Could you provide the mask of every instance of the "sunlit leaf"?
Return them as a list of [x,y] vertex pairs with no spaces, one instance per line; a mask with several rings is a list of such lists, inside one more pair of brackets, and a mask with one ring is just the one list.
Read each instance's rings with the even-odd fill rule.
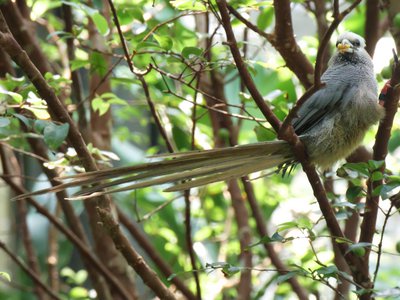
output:
[[203,50],[202,48],[194,47],[184,47],[181,52],[183,57],[187,59],[190,59],[192,56],[197,57],[201,56],[203,52]]
[[83,60],[75,59],[70,62],[71,67],[71,71],[74,71],[83,67],[85,67],[89,65],[89,61],[87,60]]
[[100,34],[104,35],[108,34],[109,30],[108,24],[107,21],[100,13],[97,12],[92,15],[91,16],[92,19],[96,27],[100,33]]
[[188,0],[174,0],[170,1],[170,3],[172,6],[180,10],[184,10],[201,11],[205,11],[207,10],[205,5],[200,1]]
[[75,299],[80,299],[88,297],[88,293],[87,289],[86,289],[82,287],[75,287],[71,289],[69,293],[70,297],[71,297]]
[[99,116],[101,116],[105,114],[109,109],[110,108],[110,104],[109,102],[104,100],[100,97],[97,97],[93,99],[91,103],[92,108],[96,113],[96,110],[99,114]]
[[168,36],[164,35],[163,36],[161,35],[153,34],[153,36],[162,49],[166,50],[168,51],[172,49],[173,43],[172,39]]
[[273,20],[274,16],[274,11],[272,7],[269,7],[262,10],[261,11],[257,19],[257,25],[259,29],[263,31],[266,29],[270,26]]
[[9,274],[5,272],[0,272],[0,277],[1,277],[5,280],[11,282],[11,278]]
[[20,94],[13,92],[5,90],[1,88],[0,89],[0,94],[4,94],[10,96],[11,99],[15,101],[14,102],[19,104],[20,103],[22,102],[23,98]]

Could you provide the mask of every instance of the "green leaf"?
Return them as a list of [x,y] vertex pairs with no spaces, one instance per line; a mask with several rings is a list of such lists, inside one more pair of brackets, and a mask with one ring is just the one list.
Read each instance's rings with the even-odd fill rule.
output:
[[98,112],[100,117],[101,116],[104,115],[109,109],[110,108],[110,104],[108,101],[104,101],[101,97],[97,97],[92,100],[91,105],[93,110]]
[[80,271],[76,272],[75,276],[74,280],[75,278],[75,283],[78,285],[80,285],[84,283],[88,276],[88,272],[85,270],[78,270]]
[[11,282],[11,278],[9,274],[5,272],[0,272],[0,277],[1,277],[5,280]]
[[49,125],[45,127],[43,131],[44,139],[45,143],[52,149],[57,149],[65,140],[68,134],[69,130],[69,124],[66,123],[61,125],[57,125],[53,123],[50,123]]
[[4,91],[1,87],[0,89],[0,94],[4,94],[10,96],[13,101],[14,99],[14,102],[18,104],[22,103],[23,99],[23,98],[20,94],[13,92],[5,90]]
[[284,242],[287,240],[277,232],[275,232],[271,237],[269,236],[265,236],[260,239],[260,240],[255,243],[252,244],[247,247],[248,249],[258,245],[260,244],[264,244],[276,242]]
[[257,19],[257,27],[262,31],[263,31],[268,28],[271,24],[273,20],[274,15],[274,11],[272,7],[269,7],[262,10],[261,11]]
[[394,25],[398,28],[400,28],[400,13],[397,13],[394,18],[393,21]]
[[153,36],[162,49],[166,50],[167,51],[171,50],[173,43],[172,39],[168,36],[163,36],[155,34],[153,34]]
[[371,180],[374,181],[379,181],[383,179],[384,177],[382,172],[378,171],[374,171],[371,175]]
[[69,295],[74,299],[79,299],[86,298],[88,297],[88,293],[87,289],[86,289],[82,287],[74,287],[70,290]]
[[394,195],[394,194],[397,190],[398,186],[399,188],[399,183],[397,182],[389,182],[388,184],[382,185],[382,187],[380,191],[380,196],[381,196],[383,200],[385,200],[389,198]]
[[215,262],[211,263],[206,263],[206,268],[221,268],[225,267],[230,266],[230,264],[226,262]]
[[0,118],[0,127],[5,127],[9,125],[10,124],[10,120],[9,118],[1,117]]
[[276,133],[272,130],[260,125],[258,125],[253,129],[256,135],[257,139],[257,141],[261,142],[262,141],[271,141],[276,139]]
[[278,225],[278,232],[283,231],[288,229],[297,228],[297,222],[292,221],[290,222],[286,222],[279,224]]
[[364,294],[370,293],[374,290],[370,289],[366,289],[360,288],[362,289],[352,290],[352,292],[359,296],[366,295]]
[[225,277],[230,277],[239,272],[240,272],[241,268],[239,267],[229,265],[229,266],[224,267],[223,266],[222,271]]
[[345,254],[349,253],[350,251],[353,252],[357,252],[356,250],[361,248],[365,249],[363,248],[371,247],[372,245],[372,243],[364,242],[358,242],[360,243],[356,243],[349,245],[348,249]]
[[89,61],[87,60],[83,60],[75,59],[70,62],[71,71],[74,71],[81,68],[85,67],[89,65]]
[[144,13],[142,9],[139,7],[124,7],[119,9],[118,9],[117,13],[119,21],[122,26],[130,24],[133,20],[137,20],[142,23],[146,22],[145,21],[143,17]]
[[384,185],[380,185],[376,187],[375,187],[372,192],[372,196],[379,196],[381,193],[383,189]]
[[176,277],[178,275],[176,273],[172,273],[169,277],[168,275],[167,281],[170,281]]
[[354,202],[354,201],[357,197],[361,196],[363,190],[362,187],[358,186],[352,186],[348,188],[346,192],[346,197],[350,202]]
[[96,52],[92,52],[89,58],[90,66],[91,73],[96,73],[101,76],[104,76],[107,72],[108,70],[107,63],[105,60],[105,59],[102,54]]
[[30,120],[26,117],[23,115],[15,113],[15,114],[12,115],[14,116],[20,120],[27,128],[30,128],[31,124]]
[[60,274],[63,277],[73,278],[75,275],[75,271],[68,267],[65,267],[61,269]]
[[334,265],[330,265],[332,266],[322,267],[316,270],[316,273],[323,276],[325,278],[333,277],[337,278],[336,277],[338,273],[338,270],[336,266]]
[[199,57],[203,54],[203,50],[202,48],[194,47],[184,47],[181,53],[184,58],[189,59],[193,56],[195,57]]
[[173,0],[169,2],[172,6],[180,10],[202,11],[206,11],[207,10],[206,6],[199,1],[187,0]]
[[51,123],[50,121],[42,120],[35,120],[33,125],[34,129],[37,133],[43,133],[44,128],[50,124]]
[[161,46],[157,43],[149,41],[144,41],[146,42],[141,42],[137,44],[136,48],[136,52],[137,51],[144,49],[154,48],[159,49],[160,47]]
[[282,275],[278,276],[276,280],[276,284],[279,284],[288,280],[299,274],[299,272],[297,271],[291,271],[287,273]]
[[373,160],[369,160],[368,162],[368,166],[369,165],[371,170],[375,170],[379,169],[384,166],[385,162],[384,160],[378,161]]
[[363,163],[347,163],[343,165],[343,167],[349,170],[355,171],[361,175],[369,176],[369,167],[367,163],[361,162]]
[[108,34],[109,30],[108,24],[106,19],[98,12],[92,14],[91,17],[96,27],[100,33],[101,34],[104,36]]

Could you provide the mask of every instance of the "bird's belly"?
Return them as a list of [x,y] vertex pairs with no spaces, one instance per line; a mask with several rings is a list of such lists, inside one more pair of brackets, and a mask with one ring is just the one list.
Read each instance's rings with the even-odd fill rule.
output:
[[337,161],[350,155],[362,141],[367,130],[382,117],[382,111],[380,106],[376,103],[375,110],[367,112],[370,117],[367,121],[364,117],[361,122],[359,118],[353,114],[339,114],[325,121],[310,132],[306,134],[302,138],[307,148],[308,154],[311,162],[323,169],[327,169]]

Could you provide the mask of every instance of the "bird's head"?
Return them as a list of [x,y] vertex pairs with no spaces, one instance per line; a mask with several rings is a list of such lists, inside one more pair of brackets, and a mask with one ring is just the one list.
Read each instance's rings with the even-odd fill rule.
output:
[[338,37],[336,45],[337,49],[340,54],[353,53],[360,50],[365,48],[365,42],[364,38],[354,33],[350,32],[345,32]]

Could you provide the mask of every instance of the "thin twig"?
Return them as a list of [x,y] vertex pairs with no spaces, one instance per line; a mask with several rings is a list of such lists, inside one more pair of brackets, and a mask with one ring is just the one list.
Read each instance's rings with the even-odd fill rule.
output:
[[174,300],[177,298],[174,295],[165,285],[159,278],[157,274],[150,268],[142,257],[131,247],[125,245],[130,245],[128,239],[123,235],[121,230],[118,224],[112,216],[110,212],[104,209],[98,208],[98,213],[103,221],[103,225],[107,230],[110,234],[116,246],[120,251],[126,259],[128,264],[136,271],[143,281],[160,299],[170,300]]
[[57,295],[44,283],[42,281],[37,275],[37,274],[24,264],[22,260],[19,258],[9,249],[8,248],[4,242],[0,241],[0,247],[22,270],[28,274],[30,278],[46,292],[52,299],[61,300],[61,298]]
[[171,276],[170,281],[178,288],[187,299],[191,300],[195,300],[197,298],[182,281],[177,276],[173,276],[175,273],[173,269],[168,265],[166,261],[162,258],[146,236],[131,220],[118,206],[117,208],[118,218],[123,225],[129,232],[143,249],[147,253],[154,263],[163,274],[167,278]]
[[[36,209],[38,213],[42,214],[44,216],[78,248],[81,252],[91,263],[107,280],[118,292],[124,299],[131,299],[130,295],[126,292],[124,288],[121,284],[105,267],[94,255],[92,250],[87,247],[71,230],[66,227],[52,214],[43,206],[38,203],[32,198],[29,197],[24,199]],[[17,194],[25,194],[28,192],[20,186],[5,177],[0,176]]]
[[392,201],[391,204],[388,210],[385,214],[384,222],[382,226],[381,234],[380,235],[380,239],[378,244],[377,257],[376,265],[372,282],[375,284],[377,277],[379,271],[382,253],[383,240],[387,224],[390,217],[391,210],[393,209],[394,205],[394,204]]
[[231,52],[236,64],[236,66],[241,77],[249,92],[253,98],[260,110],[269,122],[276,132],[278,132],[281,124],[279,120],[265,102],[262,96],[258,90],[248,70],[247,69],[237,45],[236,39],[231,25],[230,20],[227,4],[225,0],[218,0],[217,3],[221,17],[223,27],[224,27],[227,38],[227,43],[230,48]]

